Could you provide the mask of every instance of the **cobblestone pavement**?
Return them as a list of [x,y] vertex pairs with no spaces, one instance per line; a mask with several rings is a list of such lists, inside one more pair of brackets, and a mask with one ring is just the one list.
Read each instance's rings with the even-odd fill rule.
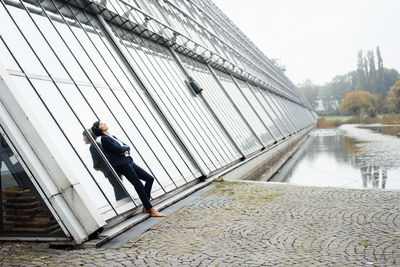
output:
[[216,187],[191,204],[185,207],[118,249],[78,249],[69,251],[49,249],[44,244],[26,243],[1,243],[0,260],[3,266],[27,266],[38,265],[61,266],[81,265],[88,266],[133,266],[176,266],[180,265],[201,266],[362,266],[400,266],[400,192],[392,191],[305,187],[282,184],[219,182]]

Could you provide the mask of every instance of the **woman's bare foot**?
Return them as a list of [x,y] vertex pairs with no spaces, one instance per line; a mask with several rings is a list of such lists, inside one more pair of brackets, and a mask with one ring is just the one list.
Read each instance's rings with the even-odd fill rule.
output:
[[147,209],[143,207],[142,210],[143,213],[150,213],[150,216],[153,217],[166,217],[166,214],[161,213],[156,210],[155,208]]
[[150,210],[147,210],[147,209],[143,207],[142,209],[142,213],[150,213]]
[[153,208],[152,207],[149,211],[151,217],[165,217],[168,215],[159,212],[155,209]]

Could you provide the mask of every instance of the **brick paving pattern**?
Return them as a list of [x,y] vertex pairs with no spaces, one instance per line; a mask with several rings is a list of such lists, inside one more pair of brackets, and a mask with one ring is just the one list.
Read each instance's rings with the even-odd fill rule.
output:
[[306,187],[283,184],[228,182],[219,182],[215,188],[205,194],[193,203],[185,207],[118,249],[87,249],[63,250],[47,249],[46,244],[30,243],[1,243],[0,260],[2,266],[29,266],[36,265],[59,266],[180,266],[346,266],[400,266],[400,192],[392,191]]

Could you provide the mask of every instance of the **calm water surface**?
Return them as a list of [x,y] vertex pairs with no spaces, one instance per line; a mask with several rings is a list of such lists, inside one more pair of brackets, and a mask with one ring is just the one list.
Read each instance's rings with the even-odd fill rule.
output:
[[297,153],[293,155],[292,159],[273,177],[271,181],[275,181],[309,185],[324,186],[332,186],[358,188],[371,188],[400,189],[400,137],[398,134],[400,131],[400,126],[389,126],[375,125],[371,126],[347,125],[343,125],[337,129],[316,130],[311,133],[309,138]]

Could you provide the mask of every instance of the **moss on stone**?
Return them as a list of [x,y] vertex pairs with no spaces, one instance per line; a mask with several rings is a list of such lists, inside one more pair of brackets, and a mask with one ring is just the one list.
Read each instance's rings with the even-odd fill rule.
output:
[[205,193],[203,196],[209,197],[212,196],[223,196],[230,197],[234,200],[238,200],[239,201],[243,200],[261,202],[263,203],[271,201],[275,198],[283,194],[284,193],[278,192],[268,192],[268,188],[264,185],[260,185],[260,189],[254,190],[254,184],[242,182],[232,181],[220,181],[214,181],[215,186],[213,189]]

